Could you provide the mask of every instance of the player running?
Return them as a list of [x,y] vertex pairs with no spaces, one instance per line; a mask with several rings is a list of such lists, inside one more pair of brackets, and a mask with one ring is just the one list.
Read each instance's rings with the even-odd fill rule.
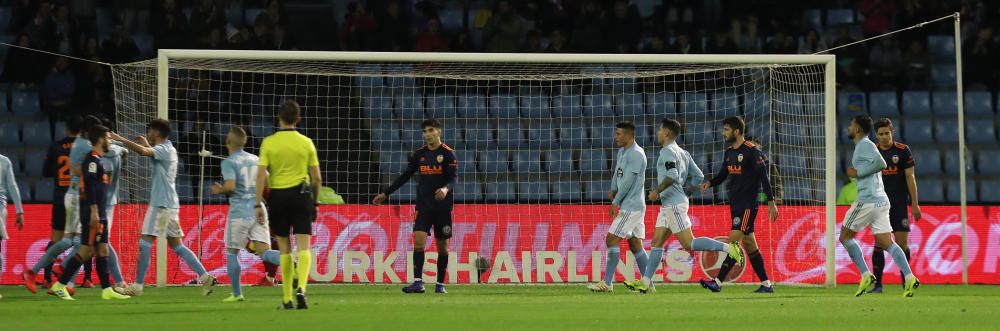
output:
[[130,150],[139,155],[152,158],[152,173],[149,205],[143,222],[139,244],[140,250],[136,270],[135,283],[130,285],[125,289],[125,293],[132,296],[142,296],[145,277],[150,262],[152,246],[158,236],[165,236],[172,251],[185,261],[189,268],[197,273],[201,282],[204,295],[210,295],[217,280],[206,271],[202,264],[190,249],[182,243],[183,232],[179,220],[179,202],[175,184],[178,165],[177,152],[168,138],[171,131],[170,121],[156,118],[147,125],[147,136],[137,136],[137,143],[111,132],[112,139],[122,143]]
[[108,205],[107,187],[110,181],[101,164],[101,156],[107,151],[109,143],[108,136],[109,130],[103,126],[97,126],[90,128],[87,134],[89,141],[93,147],[91,154],[87,156],[82,164],[84,171],[80,185],[81,193],[79,194],[80,206],[86,208],[81,214],[81,224],[86,224],[82,229],[81,236],[83,240],[78,251],[68,260],[67,268],[58,281],[51,286],[55,295],[63,300],[74,301],[66,286],[83,264],[88,262],[95,252],[97,257],[97,271],[102,291],[101,296],[103,300],[120,299],[129,299],[129,296],[120,294],[112,288],[108,271],[108,226],[106,213]]
[[[894,141],[893,136],[895,130],[890,119],[881,117],[874,125],[879,150],[887,166],[882,172],[885,190],[890,202],[889,218],[894,240],[902,249],[907,260],[910,261],[910,250],[908,244],[908,235],[910,231],[910,223],[906,208],[909,203],[914,222],[920,221],[921,216],[915,174],[915,161],[909,147],[902,143]],[[885,265],[885,255],[882,249],[874,248],[872,255],[872,268],[876,283],[871,293],[882,293],[882,278]]]
[[404,185],[418,170],[420,175],[417,187],[416,218],[413,228],[414,261],[413,276],[414,282],[401,290],[405,293],[425,293],[424,283],[422,279],[425,254],[426,241],[432,229],[438,253],[435,293],[447,293],[444,284],[449,260],[448,241],[452,235],[453,190],[457,176],[457,160],[454,150],[442,142],[441,132],[442,126],[440,122],[432,119],[422,121],[421,127],[426,144],[409,156],[407,167],[391,185],[373,198],[373,204],[382,205],[390,195]]
[[[727,188],[731,210],[732,224],[729,240],[730,243],[742,243],[755,272],[762,283],[755,293],[773,293],[774,289],[765,269],[764,262],[754,235],[755,223],[759,203],[758,197],[762,189],[768,203],[768,218],[772,221],[777,220],[778,214],[769,178],[769,164],[763,152],[752,143],[745,139],[745,121],[740,117],[733,116],[723,120],[723,137],[730,146],[726,151],[721,169],[710,181],[701,184],[701,191],[705,192],[709,188],[720,185],[728,178]],[[737,259],[729,256],[724,261],[715,280],[699,280],[703,287],[713,292],[721,292],[721,285],[735,264],[743,265]]]
[[707,237],[694,238],[688,213],[688,194],[698,187],[704,179],[704,175],[687,151],[683,149],[676,143],[676,139],[682,131],[682,126],[678,121],[671,119],[664,119],[658,131],[657,136],[662,148],[657,159],[656,164],[658,186],[649,191],[649,200],[660,200],[662,204],[657,220],[649,260],[640,280],[625,281],[624,285],[631,290],[637,290],[642,293],[654,290],[652,278],[660,264],[664,250],[664,245],[671,234],[675,235],[683,248],[689,251],[708,251],[725,252],[739,264],[742,264],[743,255],[739,244],[732,241],[729,245]]
[[642,243],[645,233],[644,218],[645,214],[644,187],[647,162],[644,150],[635,140],[635,126],[631,122],[626,121],[616,124],[615,135],[615,144],[620,147],[617,154],[616,170],[612,176],[610,197],[612,201],[612,205],[609,215],[613,220],[606,236],[607,252],[606,272],[603,281],[587,286],[592,292],[612,292],[616,269],[620,259],[620,241],[626,239],[633,254],[640,272],[644,272],[647,268],[648,259]]
[[890,201],[884,189],[881,171],[888,166],[875,145],[868,137],[872,127],[872,119],[864,114],[854,117],[848,129],[849,138],[856,144],[848,174],[852,178],[857,178],[858,195],[848,211],[842,225],[840,240],[861,275],[858,289],[854,295],[859,296],[874,289],[876,278],[868,269],[860,247],[854,239],[857,233],[869,226],[875,237],[875,248],[890,252],[894,262],[904,275],[904,296],[913,297],[916,288],[921,284],[912,273],[905,253],[892,239],[890,233],[892,229],[889,221],[890,211]]
[[0,270],[3,270],[3,254],[2,249],[3,240],[9,239],[6,228],[7,212],[7,200],[9,199],[15,204],[16,220],[16,225],[19,231],[23,228],[24,216],[24,212],[19,190],[15,178],[12,162],[5,155],[0,155]]
[[[47,178],[53,178],[54,189],[52,198],[51,231],[50,240],[46,246],[46,251],[62,240],[66,222],[66,213],[65,204],[63,199],[70,185],[72,175],[70,170],[69,153],[75,139],[80,135],[82,118],[71,116],[66,123],[65,137],[51,144],[48,150],[43,166],[43,176]],[[44,267],[43,286],[47,288],[51,286],[52,276],[52,262],[50,261]]]
[[222,302],[240,302],[245,300],[240,284],[241,266],[238,257],[240,249],[248,247],[248,239],[253,249],[248,251],[257,255],[266,261],[276,265],[280,263],[280,255],[278,251],[269,249],[270,235],[266,218],[257,220],[254,213],[254,195],[256,191],[256,176],[258,169],[258,157],[243,150],[247,140],[247,134],[241,127],[233,126],[227,134],[226,146],[230,155],[222,163],[223,184],[214,183],[211,188],[212,194],[223,194],[229,197],[230,207],[228,212],[224,236],[227,249],[227,273],[231,281],[232,294]]

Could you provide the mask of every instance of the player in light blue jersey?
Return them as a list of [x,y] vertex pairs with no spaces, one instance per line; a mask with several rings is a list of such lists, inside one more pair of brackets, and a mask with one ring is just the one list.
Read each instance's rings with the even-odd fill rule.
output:
[[232,295],[222,301],[227,302],[240,302],[245,300],[240,285],[241,267],[238,257],[240,249],[245,248],[267,262],[276,265],[280,264],[280,252],[269,249],[270,234],[266,217],[257,220],[255,213],[256,175],[258,171],[258,157],[243,150],[247,140],[246,131],[235,125],[228,131],[226,143],[229,155],[222,163],[223,184],[215,183],[211,188],[212,194],[224,194],[229,197],[230,207],[228,213],[224,235],[227,251],[227,272],[232,286]]
[[[9,199],[15,204],[16,220],[16,225],[19,230],[23,229],[24,216],[24,212],[19,190],[15,178],[12,162],[5,155],[0,155],[0,249],[2,249],[3,240],[9,239],[6,228],[7,212],[7,200]],[[0,270],[3,270],[3,252],[0,250]]]
[[603,280],[587,287],[593,292],[612,292],[615,275],[620,258],[620,240],[626,239],[635,258],[639,271],[645,271],[648,259],[641,240],[645,237],[645,226],[644,222],[645,210],[644,192],[645,174],[647,160],[643,148],[637,144],[634,124],[626,121],[617,124],[615,131],[615,144],[620,147],[617,156],[616,168],[612,178],[612,187],[609,196],[612,201],[610,216],[613,220],[606,237],[607,251],[606,273]]
[[[121,178],[122,159],[129,151],[122,146],[115,144],[110,144],[108,150],[102,155],[101,162],[105,170],[105,174],[109,175],[109,183],[107,186],[107,208],[106,213],[108,234],[112,235],[112,229],[115,210],[119,200],[119,190]],[[125,288],[125,283],[121,271],[118,256],[110,242],[106,245],[109,251],[108,260],[108,270],[115,282],[114,289]],[[107,128],[110,123],[105,123]]]
[[210,295],[217,280],[206,271],[200,260],[182,242],[183,232],[180,225],[179,216],[180,205],[175,186],[178,164],[177,152],[169,139],[171,128],[170,122],[163,119],[156,119],[147,124],[147,136],[139,136],[136,143],[115,133],[111,134],[112,139],[122,143],[131,151],[139,155],[152,158],[152,174],[150,190],[151,194],[148,207],[141,230],[142,237],[139,242],[140,251],[136,269],[135,283],[128,286],[125,290],[126,295],[138,296],[143,294],[143,286],[150,261],[153,241],[160,236],[166,236],[168,245],[198,276],[204,295]]
[[875,237],[875,247],[890,253],[894,262],[904,275],[904,296],[912,297],[916,288],[921,284],[912,272],[904,252],[893,240],[892,229],[889,219],[890,205],[884,187],[881,171],[888,166],[876,146],[868,137],[873,125],[871,118],[865,115],[859,115],[853,119],[848,129],[849,138],[856,144],[848,174],[851,178],[857,178],[858,195],[845,217],[839,238],[861,275],[858,289],[854,295],[860,296],[875,287],[875,277],[869,270],[859,245],[854,239],[857,233],[869,226]]
[[662,147],[656,162],[657,180],[658,185],[649,191],[649,200],[655,201],[660,200],[662,204],[657,220],[649,260],[640,280],[627,281],[623,284],[631,290],[642,292],[656,291],[651,279],[659,266],[664,250],[664,245],[671,234],[675,235],[683,248],[689,251],[707,251],[724,252],[741,263],[743,258],[741,247],[735,242],[728,245],[707,237],[694,238],[688,213],[689,204],[688,195],[696,189],[704,179],[704,175],[687,151],[683,149],[676,143],[676,138],[682,133],[682,126],[678,121],[671,119],[664,119],[656,134]]

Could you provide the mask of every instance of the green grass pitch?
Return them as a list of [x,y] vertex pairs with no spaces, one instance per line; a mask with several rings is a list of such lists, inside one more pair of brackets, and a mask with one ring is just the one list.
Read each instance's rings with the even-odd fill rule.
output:
[[885,294],[853,297],[854,285],[842,285],[834,289],[778,286],[775,294],[753,294],[751,286],[727,286],[722,293],[711,293],[696,286],[659,286],[657,293],[643,295],[629,292],[619,284],[613,294],[590,293],[581,285],[451,285],[447,295],[429,293],[404,295],[400,291],[401,285],[314,285],[310,287],[310,309],[306,311],[277,311],[281,288],[245,288],[246,302],[225,304],[220,301],[228,294],[229,287],[219,285],[213,295],[204,298],[196,287],[148,288],[144,296],[127,301],[101,301],[96,289],[82,289],[76,294],[77,302],[66,302],[41,293],[33,295],[21,287],[0,286],[0,330],[408,330],[620,330],[934,330],[1000,330],[1000,324],[992,318],[1000,315],[1000,286],[957,286],[925,285],[911,298],[903,298],[899,284],[887,285]]

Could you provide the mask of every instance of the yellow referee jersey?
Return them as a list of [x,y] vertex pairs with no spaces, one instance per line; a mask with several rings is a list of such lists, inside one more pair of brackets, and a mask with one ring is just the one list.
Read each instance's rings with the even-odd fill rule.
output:
[[311,139],[294,130],[280,130],[264,139],[261,145],[259,160],[259,166],[267,169],[269,173],[268,186],[273,189],[282,189],[289,188],[299,185],[308,180],[308,166],[319,166],[318,158],[315,146]]

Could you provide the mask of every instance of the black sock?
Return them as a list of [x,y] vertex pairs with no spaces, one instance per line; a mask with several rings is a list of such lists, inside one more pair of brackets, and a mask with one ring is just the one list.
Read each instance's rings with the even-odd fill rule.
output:
[[764,264],[764,261],[761,254],[759,250],[749,253],[749,260],[754,269],[754,270],[761,282],[769,280]]
[[736,261],[730,257],[727,256],[719,270],[717,277],[720,281],[720,282],[724,282],[729,273],[733,267],[735,265]]
[[111,287],[108,268],[108,257],[96,257],[96,265],[98,277],[100,281],[101,287],[103,289]]
[[93,281],[92,280],[93,258],[89,259],[87,259],[83,265],[84,271],[84,276],[83,281],[85,282],[89,280]]
[[413,275],[414,279],[422,279],[423,267],[425,260],[425,251],[414,251],[413,254],[413,263],[414,261]]
[[67,266],[64,269],[62,274],[59,278],[59,282],[65,285],[70,283],[71,279],[76,275],[83,263],[83,258],[77,254],[70,258],[71,259],[67,262]]
[[[44,267],[44,279],[47,281],[51,282],[52,280],[52,264],[50,263]],[[53,241],[49,241],[47,245],[46,246],[46,252],[54,243]]]
[[881,286],[885,263],[885,257],[883,249],[874,248],[872,255],[872,272],[876,279],[876,284]]
[[437,261],[437,284],[444,284],[447,271],[449,257],[447,253],[443,255],[439,255]]

